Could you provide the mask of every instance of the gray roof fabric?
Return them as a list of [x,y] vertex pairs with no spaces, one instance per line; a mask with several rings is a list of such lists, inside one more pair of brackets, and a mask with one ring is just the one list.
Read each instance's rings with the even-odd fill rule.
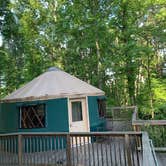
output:
[[48,71],[42,74],[31,81],[25,85],[9,95],[2,100],[4,102],[29,101],[36,100],[41,100],[57,98],[80,96],[95,96],[104,95],[105,93],[101,90],[71,75],[57,68],[50,68]]

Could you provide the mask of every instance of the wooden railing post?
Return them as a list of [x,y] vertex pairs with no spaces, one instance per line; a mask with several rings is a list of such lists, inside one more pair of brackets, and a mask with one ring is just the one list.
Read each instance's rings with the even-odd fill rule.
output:
[[66,150],[67,162],[67,166],[71,166],[71,145],[70,134],[67,134],[67,145]]
[[18,136],[18,162],[19,166],[22,166],[22,136],[20,133]]
[[133,130],[136,131],[137,131],[136,126],[137,125],[133,125]]
[[127,160],[127,164],[128,166],[132,166],[131,154],[129,140],[130,142],[129,137],[129,135],[127,134],[125,134],[125,144],[126,150]]

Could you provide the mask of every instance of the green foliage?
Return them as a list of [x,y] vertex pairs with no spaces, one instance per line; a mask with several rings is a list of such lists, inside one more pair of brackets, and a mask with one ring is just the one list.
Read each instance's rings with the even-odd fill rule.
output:
[[166,98],[164,85],[166,80],[161,78],[161,65],[164,59],[164,53],[166,38],[165,32],[166,19],[165,0],[148,0],[144,1],[130,0],[126,1],[122,0],[116,0],[112,1],[108,0],[91,0],[78,1],[44,0],[36,1],[30,0],[24,1],[20,0],[14,1],[4,1],[0,0],[0,32],[3,37],[3,45],[1,48],[0,57],[0,82],[1,98],[15,89],[37,76],[51,66],[58,66],[62,68],[66,71],[104,90],[108,98],[108,105],[138,105],[142,112],[142,116],[148,117],[154,109],[156,113],[160,105],[164,103]]
[[[152,81],[152,85],[151,90],[153,94],[153,102],[155,117],[153,118],[158,119],[166,119],[165,109],[166,97],[166,89],[165,87],[166,83],[166,79],[153,77],[151,80]],[[148,86],[145,85],[138,97],[137,99],[139,104],[140,104],[140,118],[143,119],[151,119],[151,107],[149,103],[150,99]]]
[[165,87],[166,83],[166,79],[160,79],[162,78],[158,79],[154,78],[152,80],[152,86],[154,93],[154,97],[155,103],[160,105],[161,104],[165,103],[166,101],[166,89]]
[[166,131],[165,126],[149,126],[145,125],[147,126],[142,126],[141,129],[143,131],[149,132],[148,133],[151,140],[152,138],[154,146],[157,147],[165,147],[166,145]]
[[155,115],[155,119],[159,120],[166,119],[166,104],[163,104],[161,105],[157,107],[156,106]]

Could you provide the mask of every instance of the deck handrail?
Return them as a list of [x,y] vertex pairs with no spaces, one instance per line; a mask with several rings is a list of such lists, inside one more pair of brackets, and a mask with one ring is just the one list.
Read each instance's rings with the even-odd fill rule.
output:
[[[141,131],[141,130],[149,132],[149,135],[153,141],[153,142],[155,146],[155,150],[161,151],[160,150],[166,151],[166,141],[164,136],[166,131],[166,120],[145,120],[139,119],[138,114],[138,109],[136,106],[135,108],[132,115],[132,124],[134,131]],[[152,136],[154,135],[152,134],[156,129],[160,131],[159,134],[163,135],[160,137],[161,141],[159,143],[156,139],[157,133],[156,136]],[[162,144],[161,142],[162,140]],[[150,131],[151,130],[153,131]]]
[[[137,109],[137,106],[125,106],[119,107],[121,106],[118,106],[114,107],[107,107],[106,110],[107,108],[106,116],[104,116],[108,119],[115,120],[116,121],[120,121],[125,120],[127,119],[122,116],[124,115],[119,115],[121,116],[117,118],[118,117],[114,117],[114,110],[116,113],[116,110],[124,110],[125,109],[126,110],[131,109],[129,110],[133,110]],[[111,118],[110,115],[107,113],[111,112],[112,114]],[[129,119],[127,120],[130,120],[130,117],[128,117]],[[130,112],[133,113],[133,111]],[[120,112],[118,113],[120,114]],[[132,115],[133,117],[133,114]]]
[[[164,136],[166,132],[166,120],[144,120],[139,118],[138,113],[138,107],[136,106],[124,106],[120,107],[112,107],[108,109],[111,110],[112,110],[112,115],[115,109],[116,112],[116,109],[121,110],[119,111],[124,110],[131,111],[131,118],[130,120],[131,124],[129,124],[131,128],[131,130],[138,131],[146,131],[148,132],[150,137],[153,141],[154,147],[155,145],[155,150],[164,151],[166,151],[166,143],[165,136]],[[152,133],[155,133],[157,132],[159,133],[155,135]],[[113,119],[110,120],[113,122]],[[120,121],[122,120],[121,118]],[[159,136],[160,135],[162,136]]]
[[148,125],[152,125],[155,126],[153,125],[157,126],[155,125],[162,126],[166,126],[166,120],[134,120],[136,121],[132,121],[132,125],[137,125],[141,126]]
[[165,126],[166,124],[166,120],[145,120],[139,119],[138,114],[138,109],[136,105],[134,108],[133,106],[134,110],[132,116],[132,124],[133,126],[136,125],[142,126],[147,125],[158,125],[161,126],[159,125],[163,126],[164,125]]
[[[76,138],[79,140],[84,137],[84,139],[87,137],[92,139],[93,141],[93,138],[102,137],[118,138],[123,138],[126,156],[126,162],[127,160],[129,166],[132,166],[133,159],[132,158],[132,153],[133,153],[130,148],[132,147],[130,147],[132,143],[132,138],[136,140],[135,145],[136,149],[140,147],[142,150],[142,161],[141,161],[143,166],[151,165],[152,166],[156,166],[155,164],[155,160],[154,160],[150,145],[149,140],[148,134],[144,132],[135,132],[133,131],[129,132],[125,131],[123,132],[83,132],[85,133],[79,132],[70,133],[66,132],[48,132],[44,133],[38,132],[22,132],[18,133],[0,134],[0,140],[2,139],[2,141],[0,141],[0,143],[4,143],[3,142],[4,139],[8,138],[9,141],[9,146],[12,142],[14,142],[9,140],[9,138],[17,138],[18,144],[14,143],[15,144],[14,146],[18,145],[17,146],[18,150],[17,155],[18,153],[18,165],[21,166],[22,164],[24,155],[22,149],[29,146],[30,144],[31,143],[26,140],[29,139],[36,138],[38,137],[39,139],[44,138],[42,139],[50,138],[53,136],[66,138],[67,142],[66,151],[66,159],[68,164],[67,165],[69,166],[71,162],[71,139]],[[7,147],[6,145],[2,146],[2,150]],[[26,142],[29,145],[25,145]],[[52,139],[49,140],[52,142]],[[76,150],[78,150],[77,147]],[[5,144],[7,143],[6,141]],[[1,147],[0,150],[1,152]]]
[[150,138],[149,142],[150,142],[151,149],[155,163],[156,166],[159,166],[157,158],[155,151],[155,150],[152,140]]
[[25,136],[42,136],[42,135],[46,136],[55,135],[64,136],[68,135],[77,136],[98,136],[96,135],[100,136],[104,135],[109,136],[124,136],[125,134],[132,135],[140,135],[143,133],[140,131],[113,131],[109,132],[111,131],[108,131],[104,132],[24,132],[12,133],[0,134],[0,137],[11,136],[16,136],[20,135]]
[[147,133],[148,132],[143,132],[142,137],[142,142],[143,156],[143,161],[142,165],[145,166],[149,166],[147,165],[152,166],[157,166],[155,157],[153,155],[152,150],[150,144],[149,137]]

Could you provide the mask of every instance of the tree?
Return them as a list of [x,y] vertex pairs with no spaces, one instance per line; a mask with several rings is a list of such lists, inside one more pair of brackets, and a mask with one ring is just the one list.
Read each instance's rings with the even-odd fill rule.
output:
[[26,1],[18,0],[16,1],[1,1],[2,6],[1,15],[1,33],[3,37],[2,57],[0,64],[6,64],[0,73],[2,81],[1,82],[1,89],[5,90],[6,94],[16,88],[35,77],[47,69],[48,67],[56,65],[62,68],[66,71],[106,91],[110,104],[119,105],[142,105],[152,110],[154,105],[156,105],[155,100],[156,89],[158,85],[154,84],[154,80],[158,80],[162,78],[161,73],[161,64],[163,61],[165,46],[165,32],[166,17],[164,0],[148,0],[144,1],[130,0],[116,0],[112,1],[108,0],[94,0],[90,1],[86,0],[82,1],[74,0],[68,1],[54,0]]

